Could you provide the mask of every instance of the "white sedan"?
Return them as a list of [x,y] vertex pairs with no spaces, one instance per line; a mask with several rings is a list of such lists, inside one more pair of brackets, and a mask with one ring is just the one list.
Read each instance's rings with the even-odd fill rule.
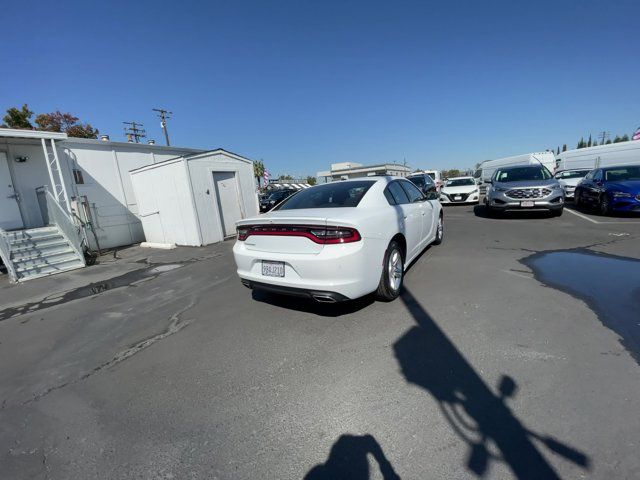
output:
[[438,244],[443,240],[443,212],[434,192],[429,199],[411,182],[405,179],[392,177],[377,177],[366,179],[357,179],[324,184],[303,190],[290,197],[273,210],[263,215],[237,222],[237,240],[233,249],[238,274],[246,287],[311,298],[319,302],[335,302],[359,298],[375,291],[379,300],[390,301],[399,296],[406,267],[431,243]]
[[476,183],[474,177],[456,177],[447,180],[440,191],[440,202],[443,204],[466,203],[479,203],[480,194],[479,187]]

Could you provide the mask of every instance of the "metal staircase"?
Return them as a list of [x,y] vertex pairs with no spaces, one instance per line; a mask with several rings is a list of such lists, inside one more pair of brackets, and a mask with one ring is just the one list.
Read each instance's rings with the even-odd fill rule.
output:
[[3,232],[7,259],[4,259],[10,275],[13,274],[14,279],[19,282],[84,267],[85,263],[82,255],[66,237],[56,225],[39,228]]

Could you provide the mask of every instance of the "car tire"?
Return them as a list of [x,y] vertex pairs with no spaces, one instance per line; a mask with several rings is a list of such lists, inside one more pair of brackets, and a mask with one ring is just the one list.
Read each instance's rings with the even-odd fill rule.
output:
[[611,206],[610,201],[607,195],[603,194],[600,198],[598,205],[599,209],[599,213],[602,215],[609,215],[611,212]]
[[581,207],[582,203],[579,192],[577,189],[574,194],[574,206],[577,208]]
[[495,218],[498,217],[499,213],[499,211],[498,210],[487,205],[486,208],[487,216],[491,218]]
[[443,215],[440,215],[436,229],[436,235],[434,241],[431,243],[434,245],[439,245],[443,242],[444,234],[444,224]]
[[376,298],[382,301],[389,302],[394,300],[399,296],[402,286],[404,275],[404,260],[401,245],[395,240],[390,242],[383,259],[383,269],[378,288],[376,292]]
[[554,210],[552,210],[552,214],[554,217],[558,217],[562,216],[564,207]]

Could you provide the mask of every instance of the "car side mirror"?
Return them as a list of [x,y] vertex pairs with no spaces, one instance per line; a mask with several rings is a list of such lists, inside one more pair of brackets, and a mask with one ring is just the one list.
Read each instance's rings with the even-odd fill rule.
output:
[[491,184],[494,182],[491,180],[487,180],[486,183]]

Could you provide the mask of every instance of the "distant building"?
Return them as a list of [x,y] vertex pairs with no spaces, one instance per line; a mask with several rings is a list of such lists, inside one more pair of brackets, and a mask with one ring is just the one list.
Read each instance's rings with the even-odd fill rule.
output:
[[331,170],[318,172],[317,176],[320,182],[328,182],[344,180],[355,178],[374,176],[388,175],[405,177],[411,173],[410,167],[404,165],[387,163],[365,166],[359,163],[351,162],[343,162],[331,164]]

